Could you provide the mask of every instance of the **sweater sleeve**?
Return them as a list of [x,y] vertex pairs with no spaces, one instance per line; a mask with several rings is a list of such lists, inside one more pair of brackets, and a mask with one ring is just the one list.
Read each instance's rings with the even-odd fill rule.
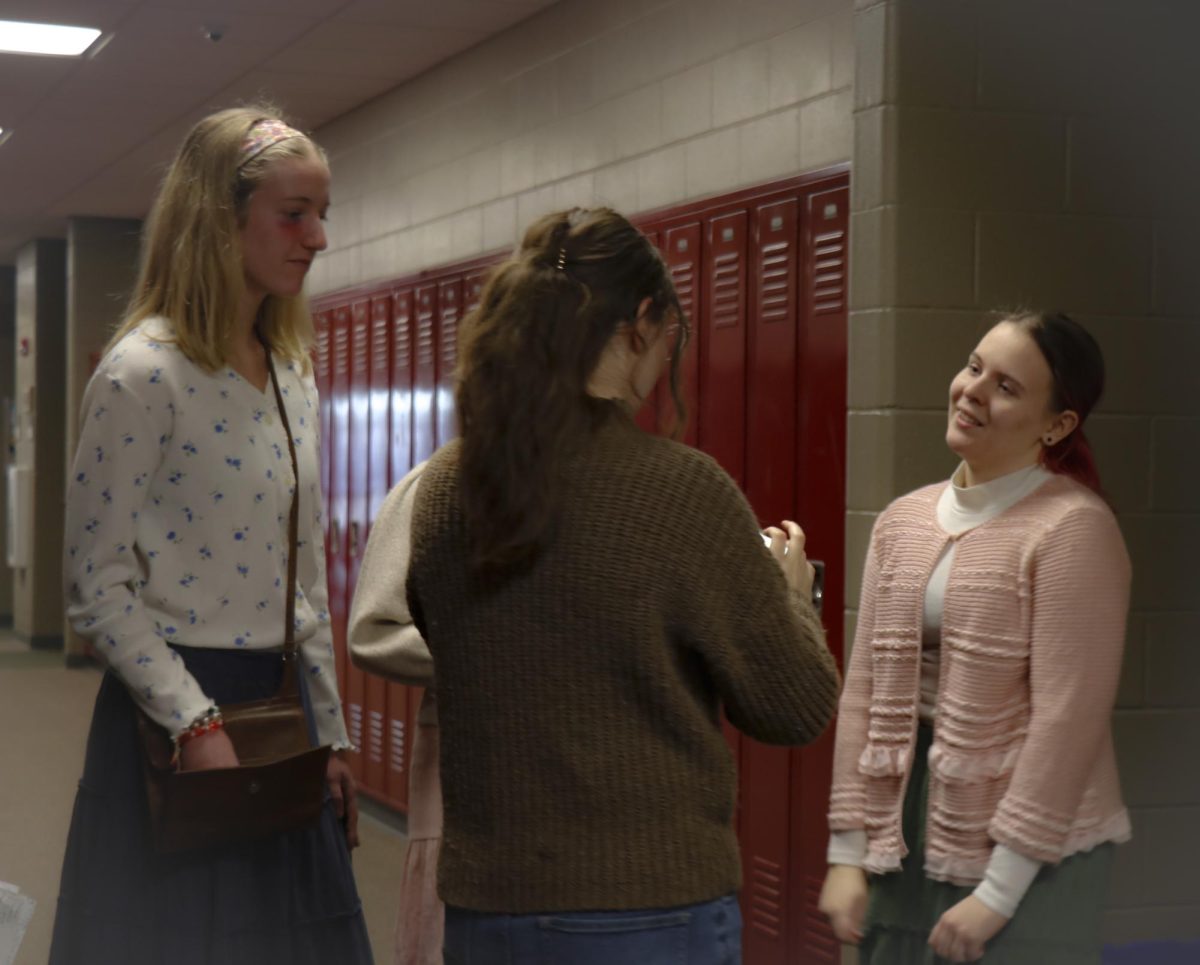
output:
[[683,605],[679,608],[684,637],[697,650],[711,677],[731,724],[763,743],[783,745],[808,743],[820,736],[832,717],[840,684],[836,664],[825,643],[824,631],[811,603],[790,589],[780,567],[763,544],[751,508],[730,477],[712,463],[705,475],[703,504],[710,514],[702,532],[699,572],[686,573]]
[[1029,726],[1007,790],[988,829],[994,840],[1029,858],[1054,863],[1060,860],[1090,774],[1109,728],[1121,670],[1131,573],[1128,557],[1116,520],[1105,507],[1090,506],[1072,511],[1045,534],[1033,553],[1031,575],[1031,617],[1029,681],[1031,705]]
[[879,576],[878,547],[879,524],[877,520],[870,542],[863,572],[855,637],[838,710],[828,820],[831,832],[865,830],[867,796],[865,775],[859,770],[858,762],[867,744],[873,671],[871,659],[871,643],[875,626],[875,600]]
[[391,680],[416,686],[428,686],[433,681],[433,661],[429,650],[414,623],[408,604],[405,585],[411,552],[411,527],[418,479],[425,466],[423,462],[402,479],[387,497],[370,532],[352,603],[348,628],[349,651],[355,665],[366,671],[378,674]]
[[156,722],[175,735],[213,704],[163,638],[173,630],[156,626],[139,595],[142,577],[136,543],[138,518],[146,502],[149,483],[159,468],[172,430],[170,401],[152,394],[165,391],[161,382],[153,382],[130,360],[117,353],[106,360],[88,384],[82,405],[83,419],[66,497],[64,578],[67,617],[76,631],[93,642],[96,652],[126,685],[134,701]]

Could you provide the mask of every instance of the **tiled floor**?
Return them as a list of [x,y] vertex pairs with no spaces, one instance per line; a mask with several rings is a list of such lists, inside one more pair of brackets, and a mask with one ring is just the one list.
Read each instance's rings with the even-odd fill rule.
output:
[[[12,882],[39,902],[15,965],[44,965],[47,959],[60,869],[76,784],[81,770],[87,729],[102,673],[92,668],[66,670],[60,653],[33,651],[6,632],[0,631],[0,881]],[[377,960],[382,965],[390,962],[398,885],[404,842],[396,821],[368,813],[359,822],[363,844],[354,854],[355,871]]]

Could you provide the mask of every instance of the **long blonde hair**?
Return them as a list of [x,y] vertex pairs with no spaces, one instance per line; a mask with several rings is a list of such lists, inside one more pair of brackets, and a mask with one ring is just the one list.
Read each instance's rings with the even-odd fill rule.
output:
[[[245,284],[239,232],[248,200],[276,160],[288,158],[325,160],[324,152],[307,136],[289,138],[275,143],[244,164],[239,164],[246,135],[257,122],[281,119],[273,107],[255,106],[228,109],[209,115],[191,128],[165,177],[144,228],[139,277],[124,318],[109,343],[108,350],[146,318],[162,315],[173,327],[172,339],[188,359],[212,373],[228,362],[228,341]],[[304,294],[292,297],[266,296],[258,312],[258,328],[275,352],[307,365],[313,334],[311,315]]]

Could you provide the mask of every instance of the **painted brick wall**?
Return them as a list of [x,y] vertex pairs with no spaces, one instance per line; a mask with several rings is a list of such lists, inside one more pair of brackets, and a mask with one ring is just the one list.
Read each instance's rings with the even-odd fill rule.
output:
[[335,173],[329,249],[315,264],[309,288],[318,293],[510,246],[530,220],[552,209],[603,202],[628,212],[643,211],[849,160],[852,148],[853,0],[564,0],[507,31],[318,131]]

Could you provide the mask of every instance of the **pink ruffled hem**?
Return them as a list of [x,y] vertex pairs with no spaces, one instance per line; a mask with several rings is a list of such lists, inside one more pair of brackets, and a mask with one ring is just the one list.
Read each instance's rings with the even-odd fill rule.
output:
[[886,747],[868,744],[861,753],[858,762],[858,771],[869,776],[898,776],[906,773],[911,757],[911,747]]
[[1018,744],[988,753],[964,753],[948,749],[943,744],[935,743],[929,753],[929,765],[933,773],[942,779],[962,783],[980,783],[1013,772],[1022,747]]

